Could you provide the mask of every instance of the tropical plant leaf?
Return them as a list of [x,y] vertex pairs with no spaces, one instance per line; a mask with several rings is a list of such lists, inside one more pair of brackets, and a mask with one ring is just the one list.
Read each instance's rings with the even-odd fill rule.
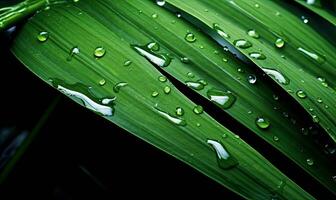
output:
[[[75,6],[56,6],[46,11],[40,12],[27,23],[19,34],[13,46],[13,52],[27,67],[44,80],[79,103],[92,110],[146,141],[183,161],[244,197],[248,199],[268,199],[275,197],[282,199],[314,199],[279,171],[270,163],[237,136],[218,123],[177,90],[169,81],[159,77],[163,75],[133,49],[128,41],[118,35],[118,28],[111,29],[104,24],[111,23],[112,27],[117,27],[129,21],[121,16],[116,20],[111,13],[106,13],[105,18],[97,18],[87,6],[95,7],[107,3],[112,6],[113,1],[86,1],[82,0]],[[123,7],[123,12],[130,12],[128,7]],[[172,34],[163,32],[162,37]],[[172,41],[178,46],[180,41]],[[184,110],[183,116],[181,112],[177,107]],[[98,8],[95,12],[103,13]],[[135,43],[140,39],[134,39]],[[155,14],[152,19],[155,20]]]

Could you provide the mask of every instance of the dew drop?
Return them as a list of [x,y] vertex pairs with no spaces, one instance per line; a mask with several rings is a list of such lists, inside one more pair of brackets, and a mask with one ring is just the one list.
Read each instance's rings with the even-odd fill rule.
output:
[[102,47],[97,47],[94,52],[94,56],[97,58],[101,58],[106,54],[106,50]]
[[156,65],[162,67],[167,67],[171,62],[171,58],[166,54],[161,54],[155,53],[156,49],[158,49],[158,46],[153,43],[149,43],[148,45],[144,46],[132,45],[132,48],[138,53],[146,58],[151,62]]
[[280,84],[287,85],[291,82],[290,81],[288,78],[278,71],[274,69],[266,68],[261,69],[268,75],[272,77],[278,82],[279,82]]
[[158,79],[160,82],[166,82],[167,80],[168,79],[164,76],[159,76]]
[[153,91],[151,95],[151,96],[155,98],[156,97],[160,94],[156,91]]
[[160,116],[161,116],[170,122],[176,125],[180,126],[184,126],[186,125],[186,121],[182,118],[173,116],[170,114],[166,112],[161,110],[155,106],[154,108]]
[[252,46],[252,45],[249,41],[242,39],[238,39],[240,40],[235,40],[234,43],[235,46],[242,49],[246,49]]
[[156,0],[156,4],[159,6],[164,6],[166,2],[164,1],[166,0]]
[[273,140],[276,142],[280,141],[279,140],[279,137],[275,136],[273,136]]
[[285,41],[283,39],[279,38],[275,41],[275,46],[278,48],[283,48],[285,44]]
[[319,123],[319,117],[315,115],[313,115],[312,117],[313,119],[314,124],[315,123]]
[[214,23],[213,26],[213,28],[221,37],[226,38],[230,38],[230,35],[225,32],[221,29],[217,23]]
[[185,37],[185,40],[190,43],[193,43],[197,40],[195,35],[192,33],[187,33]]
[[307,158],[306,161],[309,166],[315,165],[314,164],[314,160],[311,158]]
[[118,82],[120,83],[116,83],[113,88],[113,91],[117,93],[119,93],[120,89],[123,87],[127,86],[129,84],[126,82]]
[[314,52],[309,51],[301,47],[299,47],[298,50],[299,51],[301,52],[308,57],[314,60],[320,64],[323,64],[325,62],[325,58],[322,56]]
[[154,13],[150,16],[154,19],[157,19],[158,18],[158,14],[156,13]]
[[198,105],[193,108],[193,112],[198,115],[203,113],[203,107],[199,105]]
[[260,36],[256,31],[257,30],[252,29],[250,31],[249,29],[247,33],[250,37],[258,39]]
[[189,78],[194,78],[195,76],[192,72],[188,72],[187,75]]
[[47,41],[49,37],[49,33],[44,31],[43,31],[39,33],[37,37],[38,41],[42,42],[46,42]]
[[263,54],[258,52],[253,52],[249,54],[250,57],[258,60],[265,60],[266,58],[267,57]]
[[165,86],[163,90],[165,94],[169,94],[171,91],[171,87],[169,86]]
[[216,153],[217,161],[220,168],[225,169],[230,169],[238,165],[239,164],[237,160],[231,155],[229,153],[223,144],[217,141],[213,140],[207,140],[207,143],[212,146]]
[[106,84],[106,80],[105,79],[101,79],[99,82],[100,87],[101,86],[104,86]]
[[205,81],[206,80],[201,79],[196,82],[200,83],[205,86],[209,84]]
[[236,98],[231,92],[227,91],[225,92],[220,90],[214,89],[212,88],[207,91],[207,96],[210,100],[223,109],[227,109],[229,108],[235,103],[236,99]]
[[251,75],[248,75],[247,79],[250,84],[255,84],[257,80],[257,77],[253,74],[249,74]]
[[319,103],[323,103],[323,101],[319,96],[317,99],[318,104]]
[[185,57],[181,57],[183,58],[180,58],[180,61],[183,63],[189,63],[190,62],[189,58]]
[[204,89],[204,85],[198,82],[190,81],[186,81],[185,84],[189,87],[195,90],[200,90]]
[[270,121],[266,118],[262,117],[258,117],[255,122],[258,127],[262,129],[267,129],[270,125]]
[[67,61],[71,61],[74,56],[79,54],[80,53],[80,49],[76,46],[74,47],[70,50],[70,51],[69,55],[67,59]]
[[302,90],[298,90],[296,94],[299,98],[304,99],[307,97],[306,93]]
[[177,107],[176,110],[176,115],[181,116],[185,115],[184,114],[184,109],[180,107]]
[[147,48],[150,50],[155,51],[159,51],[160,49],[160,45],[156,42],[151,42],[147,44]]
[[124,63],[124,66],[130,66],[132,63],[132,61],[128,60],[127,59]]

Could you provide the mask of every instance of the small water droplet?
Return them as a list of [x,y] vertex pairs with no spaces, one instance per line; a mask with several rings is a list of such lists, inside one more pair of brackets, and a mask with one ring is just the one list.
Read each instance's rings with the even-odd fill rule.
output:
[[214,140],[207,140],[207,143],[212,146],[216,153],[217,161],[220,168],[225,169],[230,169],[238,165],[239,164],[237,160],[230,154],[222,143]]
[[126,86],[129,84],[126,82],[118,82],[120,83],[116,83],[113,88],[113,91],[117,93],[119,92],[121,88]]
[[160,94],[156,91],[153,91],[151,95],[152,97],[156,97]]
[[198,115],[203,113],[203,107],[199,105],[198,105],[193,108],[193,112]]
[[265,60],[266,58],[267,57],[263,54],[258,52],[253,52],[249,54],[250,57],[258,60]]
[[101,47],[97,47],[94,52],[94,56],[97,58],[101,58],[106,54],[106,50],[102,47],[100,46]]
[[200,123],[196,123],[196,126],[199,127],[202,125]]
[[205,81],[206,80],[201,79],[196,82],[200,83],[205,86],[209,84]]
[[166,2],[164,1],[166,0],[156,0],[156,4],[159,6],[164,6]]
[[256,8],[260,8],[260,5],[256,3],[255,6]]
[[319,96],[317,99],[318,104],[319,103],[323,103],[323,101]]
[[188,72],[187,75],[189,78],[194,78],[195,76],[192,72]]
[[315,165],[314,164],[314,160],[311,158],[307,158],[306,161],[309,166]]
[[319,123],[319,117],[315,115],[313,115],[312,117],[313,119],[314,124],[315,123]]
[[187,81],[185,82],[187,86],[195,90],[200,90],[204,89],[204,85],[198,82],[191,81]]
[[258,117],[255,122],[258,127],[262,129],[267,129],[270,125],[270,121],[266,118],[262,117]]
[[224,58],[222,58],[223,63],[224,62],[228,62],[228,59]]
[[306,24],[309,22],[309,19],[304,16],[301,16],[302,21]]
[[276,142],[280,141],[278,140],[280,139],[276,136],[273,136],[273,140]]
[[67,59],[67,61],[71,61],[74,56],[79,54],[80,53],[80,49],[76,46],[74,47],[70,50],[70,51],[69,55]]
[[234,103],[236,100],[236,98],[231,92],[227,91],[225,92],[220,90],[214,89],[212,88],[207,91],[207,95],[210,100],[223,109],[227,109],[231,107]]
[[190,43],[192,43],[196,41],[197,40],[195,35],[192,33],[187,33],[185,37],[185,40]]
[[288,85],[290,82],[290,80],[284,75],[278,71],[274,69],[267,68],[263,68],[263,71],[268,75],[272,77],[278,82],[281,84],[286,85]]
[[105,79],[101,79],[99,82],[100,87],[101,86],[104,86],[106,84],[106,80]]
[[273,94],[273,98],[276,102],[277,101],[279,100],[279,96],[278,96],[275,94]]
[[240,48],[242,49],[246,49],[252,47],[252,45],[249,41],[242,39],[238,39],[240,40],[235,40],[234,43],[235,46]]
[[160,116],[161,116],[170,122],[176,125],[180,126],[184,126],[186,125],[186,121],[182,118],[173,116],[170,114],[166,112],[161,110],[155,106],[154,108]]
[[183,63],[189,63],[190,62],[189,58],[185,57],[181,57],[183,58],[180,58],[180,61]]
[[160,82],[166,82],[167,80],[168,79],[164,76],[159,76],[158,79]]
[[250,84],[255,84],[257,80],[257,77],[253,74],[249,74],[251,75],[248,75],[247,79]]
[[180,107],[177,107],[176,110],[176,115],[181,116],[185,115],[184,114],[184,109]]
[[213,26],[213,28],[221,37],[226,38],[230,38],[230,35],[225,32],[220,28],[218,24],[214,23]]
[[322,56],[314,52],[309,51],[301,47],[300,46],[297,50],[301,52],[305,55],[314,60],[320,64],[323,64],[325,62],[325,58]]
[[304,99],[307,97],[306,93],[302,90],[298,90],[297,93],[296,93],[299,98]]
[[258,39],[260,36],[256,31],[257,30],[252,29],[250,31],[249,29],[247,33],[250,37]]
[[171,62],[171,58],[166,54],[160,54],[153,51],[156,51],[160,47],[153,43],[150,43],[144,46],[132,45],[131,45],[134,50],[138,53],[146,58],[151,62],[156,65],[162,67],[167,67]]
[[128,60],[127,59],[124,63],[124,66],[130,66],[132,63],[132,61]]
[[158,18],[158,14],[157,13],[153,13],[151,17],[154,19],[157,19]]
[[176,15],[178,18],[181,18],[182,14],[181,16],[181,13],[177,12]]
[[150,50],[155,51],[159,51],[160,49],[160,45],[156,42],[151,42],[147,44],[147,48]]
[[49,37],[49,33],[44,31],[43,31],[39,33],[37,37],[38,41],[42,42],[46,42],[47,41]]
[[275,46],[278,48],[283,48],[285,44],[285,41],[283,39],[279,38],[275,41]]
[[169,86],[165,86],[163,90],[165,94],[169,94],[171,91],[171,87]]

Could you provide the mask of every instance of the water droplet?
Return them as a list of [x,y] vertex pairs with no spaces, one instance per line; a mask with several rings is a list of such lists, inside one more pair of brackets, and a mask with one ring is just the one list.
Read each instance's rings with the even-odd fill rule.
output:
[[275,46],[278,48],[283,48],[285,44],[285,41],[283,39],[279,38],[275,41]]
[[202,125],[200,123],[196,123],[196,126],[199,127]]
[[273,136],[273,140],[276,142],[280,141],[278,140],[280,139],[276,136]]
[[116,83],[113,88],[113,91],[117,93],[119,92],[121,88],[126,86],[129,84],[126,82],[118,82],[120,83]]
[[230,38],[230,35],[225,32],[220,28],[218,24],[214,23],[213,26],[213,28],[221,37],[226,38]]
[[182,14],[177,12],[176,15],[178,18],[181,18],[182,15],[180,15]]
[[325,58],[322,56],[314,52],[309,51],[301,47],[299,47],[298,50],[299,51],[303,53],[305,55],[309,57],[314,60],[320,64],[323,64],[325,62]]
[[151,17],[154,19],[157,19],[158,18],[158,14],[157,13],[153,13]]
[[100,87],[101,86],[104,86],[106,84],[106,80],[105,79],[101,79],[99,82]]
[[258,39],[260,36],[256,31],[257,30],[252,29],[250,30],[248,30],[247,34],[251,37]]
[[273,98],[276,102],[277,101],[279,100],[279,96],[278,96],[275,94],[273,94]]
[[[66,95],[70,97],[73,97],[79,100],[83,103],[83,106],[91,110],[104,116],[112,116],[114,111],[113,107],[109,105],[102,105],[96,102],[83,93],[73,90],[67,88],[61,85],[59,85],[53,81],[53,85],[61,92]],[[115,100],[115,97],[114,99],[110,99],[110,102],[107,103],[109,104]],[[104,104],[107,102],[103,98],[102,103]],[[78,86],[79,85],[73,85],[74,88]]]
[[195,76],[192,72],[188,72],[187,75],[189,78],[194,78]]
[[246,49],[252,46],[252,45],[249,41],[242,39],[238,39],[240,40],[235,40],[234,43],[235,46],[240,48],[242,49]]
[[210,100],[223,109],[227,109],[231,107],[234,103],[236,100],[236,98],[231,92],[227,91],[226,92],[219,90],[215,89],[211,89],[207,91],[207,95]]
[[319,103],[323,103],[323,101],[319,96],[317,99],[318,104]]
[[222,58],[223,63],[224,62],[228,62],[228,59],[224,58]]
[[132,61],[128,60],[127,59],[124,63],[124,66],[130,66],[132,63]]
[[309,166],[315,165],[314,164],[314,160],[311,158],[307,158],[306,161]]
[[260,5],[256,3],[255,6],[256,8],[260,8]]
[[159,6],[164,6],[165,4],[165,0],[156,0],[156,4]]
[[74,47],[70,50],[70,53],[67,59],[67,61],[71,61],[74,56],[79,54],[80,53],[80,49],[76,46]]
[[155,106],[154,108],[160,116],[161,116],[170,122],[176,125],[180,126],[184,126],[186,125],[186,121],[182,118],[173,116],[170,114],[161,110]]
[[167,80],[168,79],[164,76],[159,76],[158,79],[160,82],[166,82]]
[[171,87],[169,86],[165,86],[163,90],[165,94],[169,94],[171,91]]
[[319,117],[315,115],[313,115],[312,117],[313,119],[314,124],[315,123],[319,123]]
[[156,45],[150,45],[153,43],[149,43],[149,44],[144,46],[132,45],[132,48],[141,55],[145,57],[151,62],[156,65],[162,67],[167,67],[171,62],[171,58],[166,54],[162,54],[154,53],[154,50],[157,49]]
[[159,51],[160,49],[160,45],[156,42],[151,42],[147,44],[147,48],[150,50],[155,51]]
[[247,79],[250,84],[255,84],[257,80],[257,78],[254,74],[250,74],[250,76],[249,74]]
[[265,60],[266,58],[267,57],[263,54],[258,52],[253,52],[249,54],[250,57],[258,60]]
[[298,90],[297,93],[296,93],[299,98],[304,99],[307,97],[306,93],[302,90]]
[[309,22],[309,19],[304,16],[301,16],[302,21],[306,24]]
[[185,40],[188,42],[192,43],[196,41],[197,40],[195,35],[192,33],[187,33],[185,37]]
[[278,82],[279,82],[280,84],[287,85],[291,82],[290,81],[288,78],[278,71],[274,69],[264,68],[263,67],[263,71],[268,75],[272,77]]
[[39,33],[37,37],[38,41],[42,42],[46,42],[47,41],[49,37],[49,33],[44,31],[43,31]]
[[102,47],[97,47],[94,52],[94,56],[97,58],[101,58],[106,54],[106,50]]
[[255,122],[258,127],[262,129],[267,129],[270,125],[270,121],[266,118],[262,117],[258,117]]
[[198,115],[198,114],[202,114],[203,112],[203,107],[199,105],[198,105],[193,108],[193,112]]
[[204,85],[198,82],[188,81],[186,82],[185,82],[187,86],[195,90],[200,90],[204,89]]
[[184,109],[180,107],[177,107],[176,110],[176,115],[181,116],[185,115],[184,114]]
[[156,91],[153,91],[151,95],[152,97],[156,97],[160,94]]
[[237,160],[230,154],[229,153],[223,144],[217,141],[213,140],[207,140],[207,143],[212,146],[216,153],[217,161],[220,168],[225,169],[230,169],[238,165],[239,164]]
[[205,86],[209,84],[205,81],[206,80],[201,79],[196,82],[198,82]]
[[185,57],[181,57],[183,58],[180,58],[180,61],[183,63],[189,63],[190,62],[189,58]]

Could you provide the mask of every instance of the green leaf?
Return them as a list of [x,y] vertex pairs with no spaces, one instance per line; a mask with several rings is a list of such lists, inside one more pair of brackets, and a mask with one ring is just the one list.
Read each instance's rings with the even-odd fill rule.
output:
[[[113,1],[87,1],[83,0],[73,6],[56,6],[33,17],[23,28],[13,45],[13,52],[29,69],[48,83],[69,96],[77,102],[92,110],[144,140],[183,161],[244,197],[248,199],[269,199],[273,197],[280,199],[314,199],[309,194],[305,192],[241,139],[221,125],[198,107],[181,93],[168,81],[160,81],[162,74],[134,50],[131,44],[140,44],[139,41],[147,41],[151,27],[129,31],[143,32],[142,38],[131,38],[132,34],[124,34],[121,38],[119,34],[126,33],[118,27],[137,21],[128,20],[122,13],[136,15],[144,20],[156,21],[155,13],[151,13],[151,17],[147,17],[128,5],[135,3],[148,6],[141,10],[146,13],[154,8],[155,4],[151,2],[130,1],[125,3],[121,0],[119,9],[112,9],[116,5]],[[190,27],[184,22],[180,22],[181,24],[173,29],[157,33],[164,37],[174,32],[178,32],[180,27]],[[177,55],[160,54],[158,62],[173,56],[172,63],[178,62]],[[177,35],[171,42],[178,46],[182,42]],[[177,108],[183,108],[184,112],[182,116],[175,114]],[[107,12],[100,9],[105,6],[111,10]],[[225,153],[224,149],[229,153],[229,158]],[[214,147],[220,150],[216,153]],[[166,53],[164,49],[159,53]]]

